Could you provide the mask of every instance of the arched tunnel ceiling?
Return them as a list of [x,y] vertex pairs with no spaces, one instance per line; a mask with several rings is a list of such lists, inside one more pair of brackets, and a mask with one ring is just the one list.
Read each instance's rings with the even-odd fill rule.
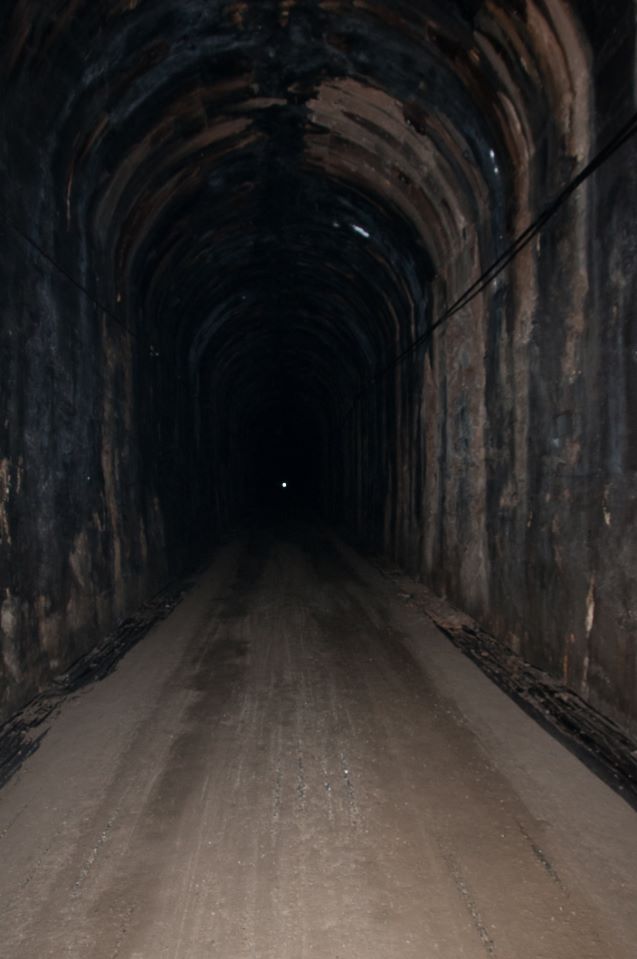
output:
[[0,82],[2,86],[0,350],[4,411],[0,426],[0,555],[6,675],[17,690],[0,703],[1,716],[74,660],[100,634],[262,504],[288,479],[301,509],[317,507],[329,521],[348,523],[363,543],[387,553],[579,695],[635,728],[634,637],[634,549],[624,535],[635,514],[634,210],[635,6],[627,0],[154,0],[7,0],[0,4]]
[[40,170],[50,181],[41,201],[57,224],[99,258],[100,293],[138,334],[172,357],[191,379],[205,372],[213,388],[245,405],[292,388],[317,408],[342,405],[361,383],[421,332],[428,320],[429,284],[469,242],[476,267],[498,249],[524,207],[524,170],[539,135],[559,140],[575,160],[584,150],[584,121],[573,114],[579,64],[574,30],[560,2],[320,0],[233,2],[221,0],[56,0],[43,9],[37,0],[18,0],[6,15],[5,36],[10,38],[6,64],[14,112],[28,105],[31,83],[49,91],[48,101],[36,107],[41,130]]

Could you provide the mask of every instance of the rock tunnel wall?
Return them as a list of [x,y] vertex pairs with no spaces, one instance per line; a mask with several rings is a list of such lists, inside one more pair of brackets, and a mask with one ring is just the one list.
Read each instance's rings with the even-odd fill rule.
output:
[[[628,142],[570,196],[524,249],[471,301],[447,319],[443,314],[502,252],[502,229],[507,242],[523,233],[579,171],[630,120],[636,106],[633,77],[634,23],[630,10],[609,29],[609,19],[597,20],[591,7],[577,50],[562,49],[562,65],[553,56],[538,67],[555,99],[548,105],[526,104],[526,119],[540,121],[522,143],[511,116],[519,101],[504,112],[502,136],[513,138],[512,152],[517,156],[508,221],[494,228],[490,209],[481,210],[458,254],[451,256],[435,282],[434,316],[444,317],[440,327],[409,355],[364,385],[345,421],[343,462],[348,462],[346,503],[358,532],[463,609],[536,666],[544,669],[632,732],[637,733],[637,677],[635,603],[635,467],[637,396],[635,388],[636,280],[631,264],[637,247],[636,144]],[[521,78],[510,77],[510,88],[521,95]]]
[[[2,231],[0,302],[3,411],[0,471],[0,550],[2,579],[0,688],[2,692],[0,715],[5,717],[70,664],[160,584],[167,571],[162,520],[156,496],[142,485],[137,399],[139,371],[135,340],[21,235],[5,225]],[[3,194],[13,222],[26,235],[33,235],[63,263],[70,261],[87,288],[97,289],[92,258],[84,250],[69,258],[68,239],[56,223],[45,197],[54,195],[53,185],[34,182],[32,189],[11,189],[11,179],[3,177]],[[42,145],[26,141],[24,151],[38,155]],[[45,154],[42,167],[51,162]]]
[[628,0],[604,4],[550,0],[428,2],[360,0],[265,0],[257,4],[219,0],[48,0],[19,0],[0,9],[2,86],[0,302],[0,577],[1,599],[0,719],[19,707],[139,602],[184,568],[244,510],[276,449],[294,448],[327,515],[347,521],[368,544],[386,550],[516,649],[636,732],[634,470],[635,140],[628,141],[575,190],[509,265],[443,322],[440,318],[617,133],[635,112],[635,10]]

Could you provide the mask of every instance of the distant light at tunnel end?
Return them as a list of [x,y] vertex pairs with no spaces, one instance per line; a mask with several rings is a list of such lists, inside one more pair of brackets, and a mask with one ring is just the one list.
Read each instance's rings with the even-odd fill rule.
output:
[[281,484],[282,488],[287,488],[287,482],[282,482]]

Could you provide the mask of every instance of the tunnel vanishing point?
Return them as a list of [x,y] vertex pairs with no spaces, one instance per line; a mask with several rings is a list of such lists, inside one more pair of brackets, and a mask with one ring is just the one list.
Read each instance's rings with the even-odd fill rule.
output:
[[297,504],[312,508],[470,614],[501,643],[558,680],[634,738],[637,733],[637,338],[635,257],[637,250],[637,21],[633,0],[254,0],[4,0],[1,11],[0,274],[0,720],[11,716],[142,602],[195,563],[260,501],[287,482]]

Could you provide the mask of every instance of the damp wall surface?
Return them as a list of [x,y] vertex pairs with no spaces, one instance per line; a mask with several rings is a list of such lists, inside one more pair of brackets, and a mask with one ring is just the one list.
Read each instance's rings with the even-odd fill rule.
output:
[[[564,202],[527,247],[470,304],[444,322],[423,345],[391,371],[370,382],[348,412],[342,431],[348,490],[342,517],[364,541],[391,554],[397,561],[474,618],[527,660],[550,674],[637,736],[637,328],[637,147],[634,138],[626,142]],[[581,77],[588,105],[585,129],[578,134],[570,128],[554,130],[555,112],[518,170],[517,214],[508,222],[507,241],[522,233],[585,165],[620,131],[635,112],[635,23],[627,8],[608,34],[611,18],[597,16],[590,4],[586,64],[592,75]],[[436,315],[441,315],[502,251],[489,219],[435,282]],[[571,135],[572,152],[564,149]]]
[[[140,375],[135,341],[29,243],[5,224],[2,229],[0,303],[1,316],[2,418],[0,425],[0,546],[2,657],[0,661],[0,717],[9,715],[93,645],[140,602],[157,589],[166,573],[162,525],[152,488],[141,489],[137,395]],[[57,242],[55,226],[41,213],[38,191],[16,190],[14,184],[11,221],[68,263],[67,239]],[[93,266],[88,260],[80,278],[95,289]],[[81,253],[71,261],[76,269]]]
[[[94,250],[73,247],[73,241],[46,199],[47,185],[30,187],[14,173],[3,178],[9,218],[3,227],[0,254],[0,364],[2,368],[2,419],[0,423],[0,624],[2,648],[0,663],[0,719],[6,718],[99,642],[111,629],[167,583],[197,564],[214,534],[206,487],[200,495],[201,456],[185,456],[191,429],[192,401],[181,397],[174,370],[154,344],[157,340],[135,329],[129,311],[107,307],[118,302],[118,295]],[[37,155],[42,169],[55,165],[45,153],[43,142],[25,140],[24,156]]]

